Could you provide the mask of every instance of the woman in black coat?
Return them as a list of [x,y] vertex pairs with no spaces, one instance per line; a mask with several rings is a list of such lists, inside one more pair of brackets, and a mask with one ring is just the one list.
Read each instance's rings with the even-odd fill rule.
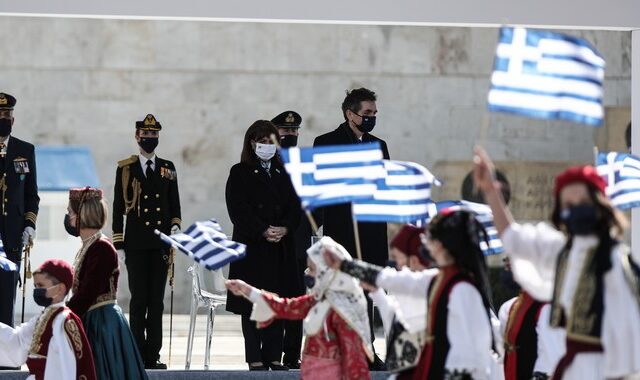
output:
[[[270,121],[260,120],[252,124],[245,133],[241,162],[232,166],[226,186],[226,200],[228,212],[233,226],[233,240],[247,245],[245,259],[230,263],[229,279],[242,279],[258,288],[273,292],[285,297],[289,296],[302,286],[298,282],[294,235],[300,219],[300,204],[289,177],[282,164],[271,136],[279,136],[276,128]],[[255,323],[249,320],[252,304],[245,299],[228,293],[226,309],[242,316],[242,329],[245,342],[245,358],[250,370],[284,370],[289,369],[281,364],[283,329],[282,321],[273,323],[269,327],[258,330]]]

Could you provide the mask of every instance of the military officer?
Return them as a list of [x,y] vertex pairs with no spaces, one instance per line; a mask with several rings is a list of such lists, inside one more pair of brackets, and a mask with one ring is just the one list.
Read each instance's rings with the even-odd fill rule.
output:
[[[9,94],[0,93],[0,223],[0,233],[5,252],[8,258],[19,265],[24,247],[31,240],[35,239],[35,227],[39,204],[39,200],[36,176],[35,150],[32,144],[11,136],[12,127],[14,123],[13,110],[17,100]],[[19,272],[0,271],[0,322],[13,326],[14,320],[14,308]]]
[[[294,234],[295,242],[295,260],[291,260],[291,264],[296,266],[295,270],[297,277],[289,281],[290,296],[300,296],[305,294],[304,281],[304,271],[306,268],[306,251],[311,245],[311,227],[302,210],[301,215],[300,223]],[[283,360],[283,364],[291,369],[300,369],[300,354],[302,342],[302,321],[288,320],[284,320]],[[287,148],[297,146],[298,137],[302,119],[300,115],[294,111],[284,111],[270,121],[277,127],[281,148]]]
[[[131,295],[130,306],[130,327],[147,369],[167,369],[166,365],[159,361],[162,342],[162,316],[164,307],[163,300],[168,269],[169,249],[154,234],[154,228],[166,234],[173,234],[180,231],[181,221],[181,213],[176,170],[172,162],[155,156],[155,150],[158,144],[161,125],[152,114],[148,114],[142,121],[137,121],[135,138],[139,146],[139,153],[118,162],[114,192],[113,211],[113,242],[120,255],[124,253]],[[122,226],[126,215],[126,226]]]

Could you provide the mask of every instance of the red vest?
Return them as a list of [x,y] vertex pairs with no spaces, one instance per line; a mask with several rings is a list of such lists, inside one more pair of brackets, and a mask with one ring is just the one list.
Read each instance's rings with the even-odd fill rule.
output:
[[528,379],[532,377],[535,364],[537,357],[537,336],[536,327],[540,312],[545,303],[535,301],[527,292],[522,292],[511,306],[505,330],[505,353],[504,368],[505,380]]
[[64,330],[74,352],[76,360],[76,379],[96,380],[95,370],[91,348],[89,344],[80,319],[70,309],[65,306],[61,306],[56,308],[48,308],[38,320],[35,329],[27,361],[27,365],[31,374],[35,376],[36,380],[43,380],[46,366],[46,361],[50,343],[53,333],[53,323],[56,317],[61,313],[65,312]]

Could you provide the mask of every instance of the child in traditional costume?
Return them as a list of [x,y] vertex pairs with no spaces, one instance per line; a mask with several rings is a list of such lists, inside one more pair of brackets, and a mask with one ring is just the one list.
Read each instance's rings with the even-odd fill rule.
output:
[[227,288],[235,294],[244,296],[254,303],[251,319],[258,322],[258,327],[268,326],[274,319],[302,320],[306,337],[305,346],[302,356],[301,375],[303,379],[370,379],[367,357],[372,358],[372,352],[369,325],[366,307],[367,303],[363,291],[356,280],[327,266],[321,252],[328,247],[343,259],[350,258],[349,253],[329,237],[324,237],[306,251],[308,255],[309,275],[315,277],[315,283],[307,295],[294,298],[281,298],[274,294],[256,289],[240,280],[227,280]]
[[543,223],[536,225],[516,223],[496,186],[494,166],[484,150],[478,147],[475,155],[474,182],[482,191],[493,212],[494,222],[510,259],[514,277],[524,290],[536,300],[550,303],[550,323],[552,327],[563,327],[566,332],[566,352],[554,372],[553,379],[593,379],[624,378],[640,372],[640,270],[631,258],[629,248],[620,242],[625,223],[624,217],[613,208],[605,193],[606,183],[594,167],[586,165],[569,168],[555,178],[554,207],[551,220],[554,226]]
[[342,259],[329,249],[325,250],[325,259],[331,268],[337,269],[372,285],[386,289],[396,294],[421,296],[427,298],[426,343],[421,353],[420,360],[411,378],[418,380],[430,379],[471,379],[480,380],[501,377],[502,373],[494,357],[495,347],[492,330],[490,294],[486,263],[479,241],[487,241],[486,232],[473,213],[465,210],[454,211],[445,210],[431,220],[428,229],[426,243],[430,255],[439,268],[425,270],[420,272],[398,271],[392,268],[383,268],[359,261]]
[[45,308],[42,313],[14,329],[0,322],[0,366],[18,367],[26,362],[30,375],[27,380],[95,380],[96,376],[91,348],[89,344],[79,317],[64,305],[64,300],[73,282],[73,268],[66,262],[54,259],[45,261],[34,273],[34,301]]

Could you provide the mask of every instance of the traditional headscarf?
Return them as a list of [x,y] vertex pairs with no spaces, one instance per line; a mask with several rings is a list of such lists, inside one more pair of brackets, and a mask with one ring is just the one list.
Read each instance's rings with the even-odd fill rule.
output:
[[[360,337],[367,356],[372,360],[373,354],[370,332],[369,321],[367,313],[367,302],[363,291],[356,279],[339,271],[330,268],[324,260],[323,253],[325,249],[331,250],[343,260],[353,260],[345,248],[326,235],[307,250],[308,257],[316,265],[315,284],[309,293],[316,298],[317,302],[309,311],[303,322],[303,327],[306,335],[314,335],[321,333],[327,316],[332,308]],[[259,322],[272,318],[272,313],[265,313],[259,302],[255,304],[250,318]]]

